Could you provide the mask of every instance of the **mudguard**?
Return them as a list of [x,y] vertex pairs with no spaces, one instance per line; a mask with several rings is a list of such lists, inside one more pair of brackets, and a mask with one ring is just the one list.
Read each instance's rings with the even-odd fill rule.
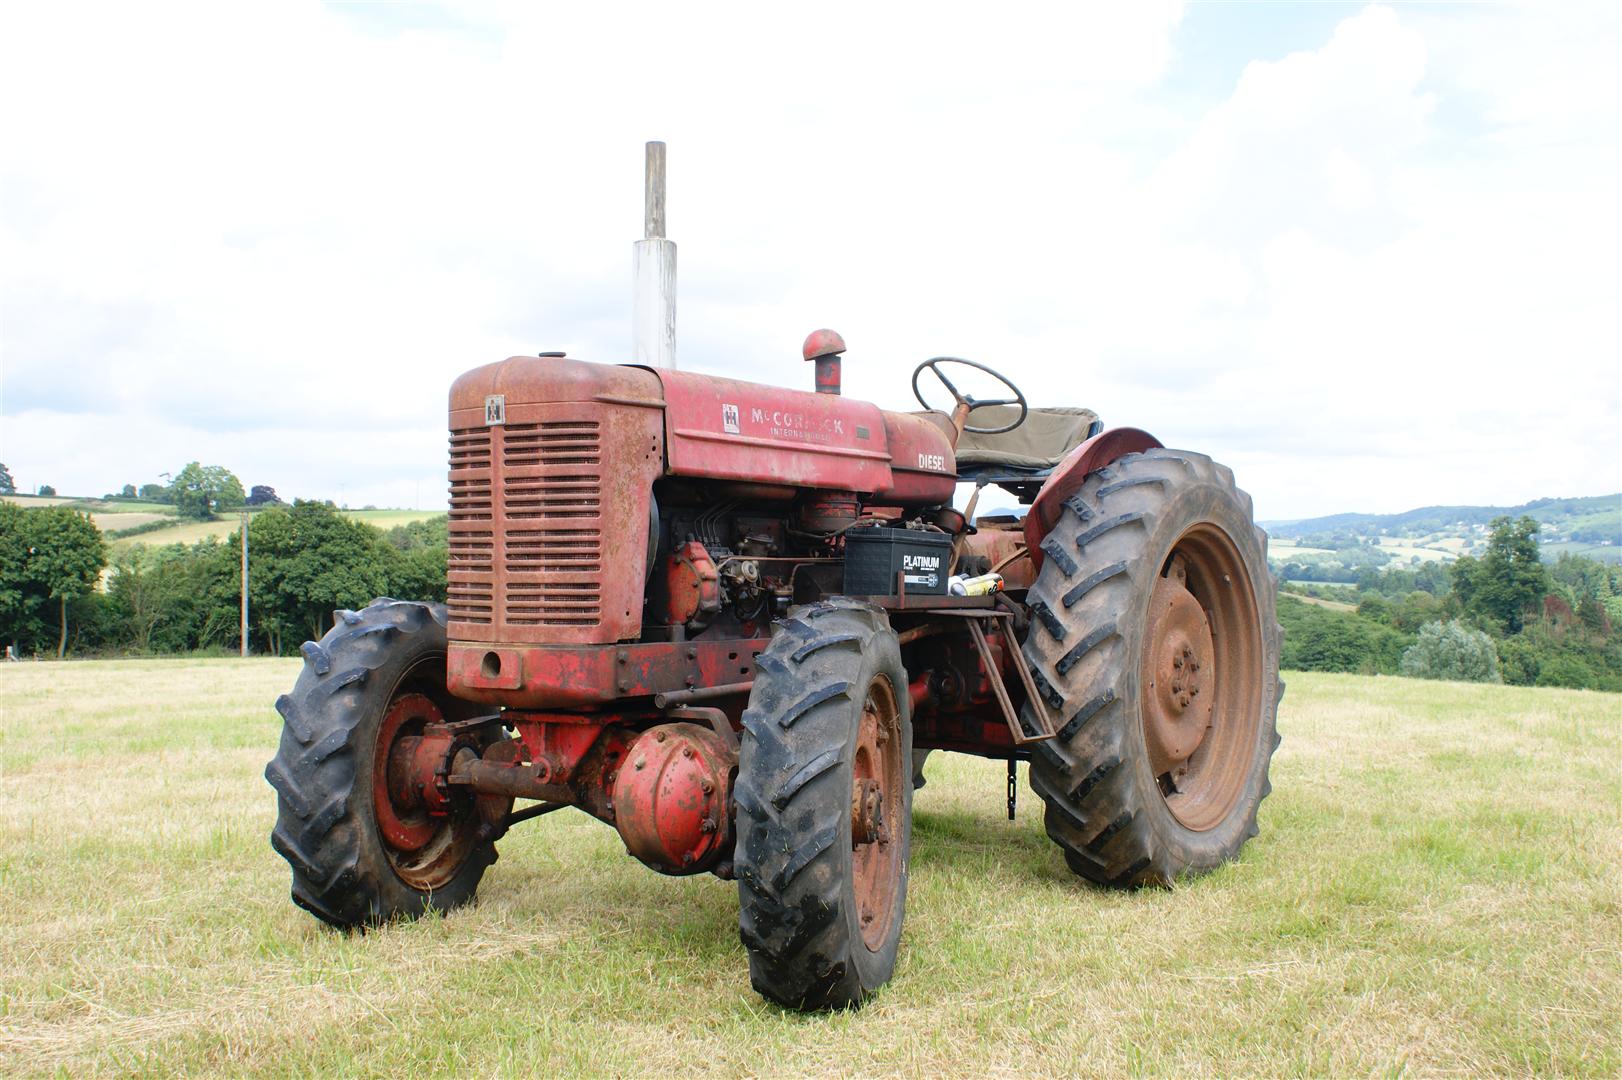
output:
[[1089,474],[1125,455],[1163,446],[1151,433],[1136,428],[1122,427],[1104,431],[1075,447],[1053,470],[1039,492],[1024,520],[1025,539],[1035,569],[1040,570],[1044,557],[1041,542],[1059,519],[1065,500],[1079,489]]

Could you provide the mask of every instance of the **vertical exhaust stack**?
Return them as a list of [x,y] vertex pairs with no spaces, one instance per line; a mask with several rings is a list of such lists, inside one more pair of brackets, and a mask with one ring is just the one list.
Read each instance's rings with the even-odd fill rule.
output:
[[675,330],[676,308],[676,244],[665,237],[666,186],[665,181],[666,144],[655,141],[646,144],[645,201],[645,238],[634,244],[633,350],[635,363],[674,370],[677,366]]

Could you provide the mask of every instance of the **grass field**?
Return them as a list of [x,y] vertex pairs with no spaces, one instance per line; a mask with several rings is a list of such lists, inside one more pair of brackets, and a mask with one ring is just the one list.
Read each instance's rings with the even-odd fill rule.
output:
[[97,527],[106,534],[138,527],[161,521],[172,521],[176,518],[172,511],[159,512],[114,510],[92,512],[90,516]]
[[1622,547],[1584,542],[1564,542],[1540,545],[1545,561],[1554,561],[1563,553],[1590,558],[1597,561],[1614,563],[1622,561]]
[[1285,561],[1294,557],[1308,555],[1333,555],[1332,549],[1307,546],[1303,546],[1290,538],[1269,538],[1268,553],[1271,558]]
[[1380,548],[1393,556],[1399,564],[1406,564],[1414,557],[1422,561],[1441,560],[1450,561],[1457,557],[1455,552],[1428,543],[1387,537],[1379,539]]
[[20,494],[0,495],[0,500],[17,504],[25,508],[55,506],[79,501],[71,498],[61,497],[49,497]]
[[1279,593],[1283,596],[1289,596],[1304,603],[1333,610],[1346,612],[1358,610],[1356,604],[1314,597],[1303,593],[1292,592],[1286,589]]
[[[173,527],[151,531],[124,538],[112,537],[111,543],[114,550],[121,550],[136,543],[155,547],[178,543],[190,545],[211,537],[223,541],[239,528],[239,516],[233,513],[213,521],[178,521]],[[440,510],[354,510],[344,512],[345,516],[372,524],[384,530],[413,521],[429,519],[445,512]],[[124,525],[115,519],[109,523],[97,522],[101,528],[122,528],[137,524],[133,520]],[[133,518],[137,515],[118,515]]]
[[800,1017],[766,1006],[749,989],[731,882],[659,878],[625,857],[613,831],[569,811],[515,829],[473,908],[356,937],[327,932],[287,901],[288,869],[267,847],[274,799],[259,775],[279,733],[271,701],[294,680],[296,661],[167,661],[4,665],[0,675],[0,1073],[248,1073],[281,1075],[1058,1074],[1618,1074],[1622,1069],[1622,912],[1618,905],[1620,696],[1339,676],[1291,676],[1263,830],[1238,863],[1172,891],[1104,892],[1079,884],[1042,833],[1035,800],[1023,787],[1019,821],[1004,820],[1002,764],[938,755],[917,801],[912,890],[896,979],[864,1012]]

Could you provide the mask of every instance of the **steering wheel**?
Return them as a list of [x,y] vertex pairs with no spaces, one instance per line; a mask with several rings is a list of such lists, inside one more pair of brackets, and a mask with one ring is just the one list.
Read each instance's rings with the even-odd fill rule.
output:
[[[1009,379],[993,369],[980,363],[953,357],[936,357],[919,364],[912,374],[912,387],[916,400],[927,409],[933,409],[920,392],[918,378],[927,368],[953,396],[957,404],[967,405],[970,412],[978,408],[999,405],[1018,405],[1020,414],[1010,423],[1000,427],[978,427],[965,424],[963,431],[980,434],[997,434],[1011,431],[1025,422],[1029,409],[1024,395]],[[959,391],[938,366],[944,363],[963,365],[987,373],[1012,391],[1013,398],[978,400]]]

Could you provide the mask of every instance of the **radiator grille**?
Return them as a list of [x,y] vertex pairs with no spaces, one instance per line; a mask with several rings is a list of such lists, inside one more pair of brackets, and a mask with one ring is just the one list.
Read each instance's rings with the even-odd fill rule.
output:
[[[661,466],[659,412],[591,401],[521,402],[508,399],[505,425],[453,427],[450,433],[450,543],[447,597],[452,641],[497,643],[592,644],[635,637],[640,622],[648,513],[646,497]],[[461,411],[469,423],[482,422],[483,412]]]
[[469,623],[490,624],[494,616],[494,586],[493,579],[495,540],[493,494],[490,472],[492,457],[490,428],[452,430],[450,437],[449,565],[447,603],[449,618]]
[[526,465],[598,465],[600,458],[599,424],[595,421],[554,421],[528,424],[512,424],[505,427],[503,441],[503,464],[508,467]]
[[506,623],[520,626],[590,626],[600,622],[602,555],[600,463],[601,445],[598,422],[591,420],[559,420],[507,426],[502,439],[504,530],[503,565],[508,582],[503,611]]

